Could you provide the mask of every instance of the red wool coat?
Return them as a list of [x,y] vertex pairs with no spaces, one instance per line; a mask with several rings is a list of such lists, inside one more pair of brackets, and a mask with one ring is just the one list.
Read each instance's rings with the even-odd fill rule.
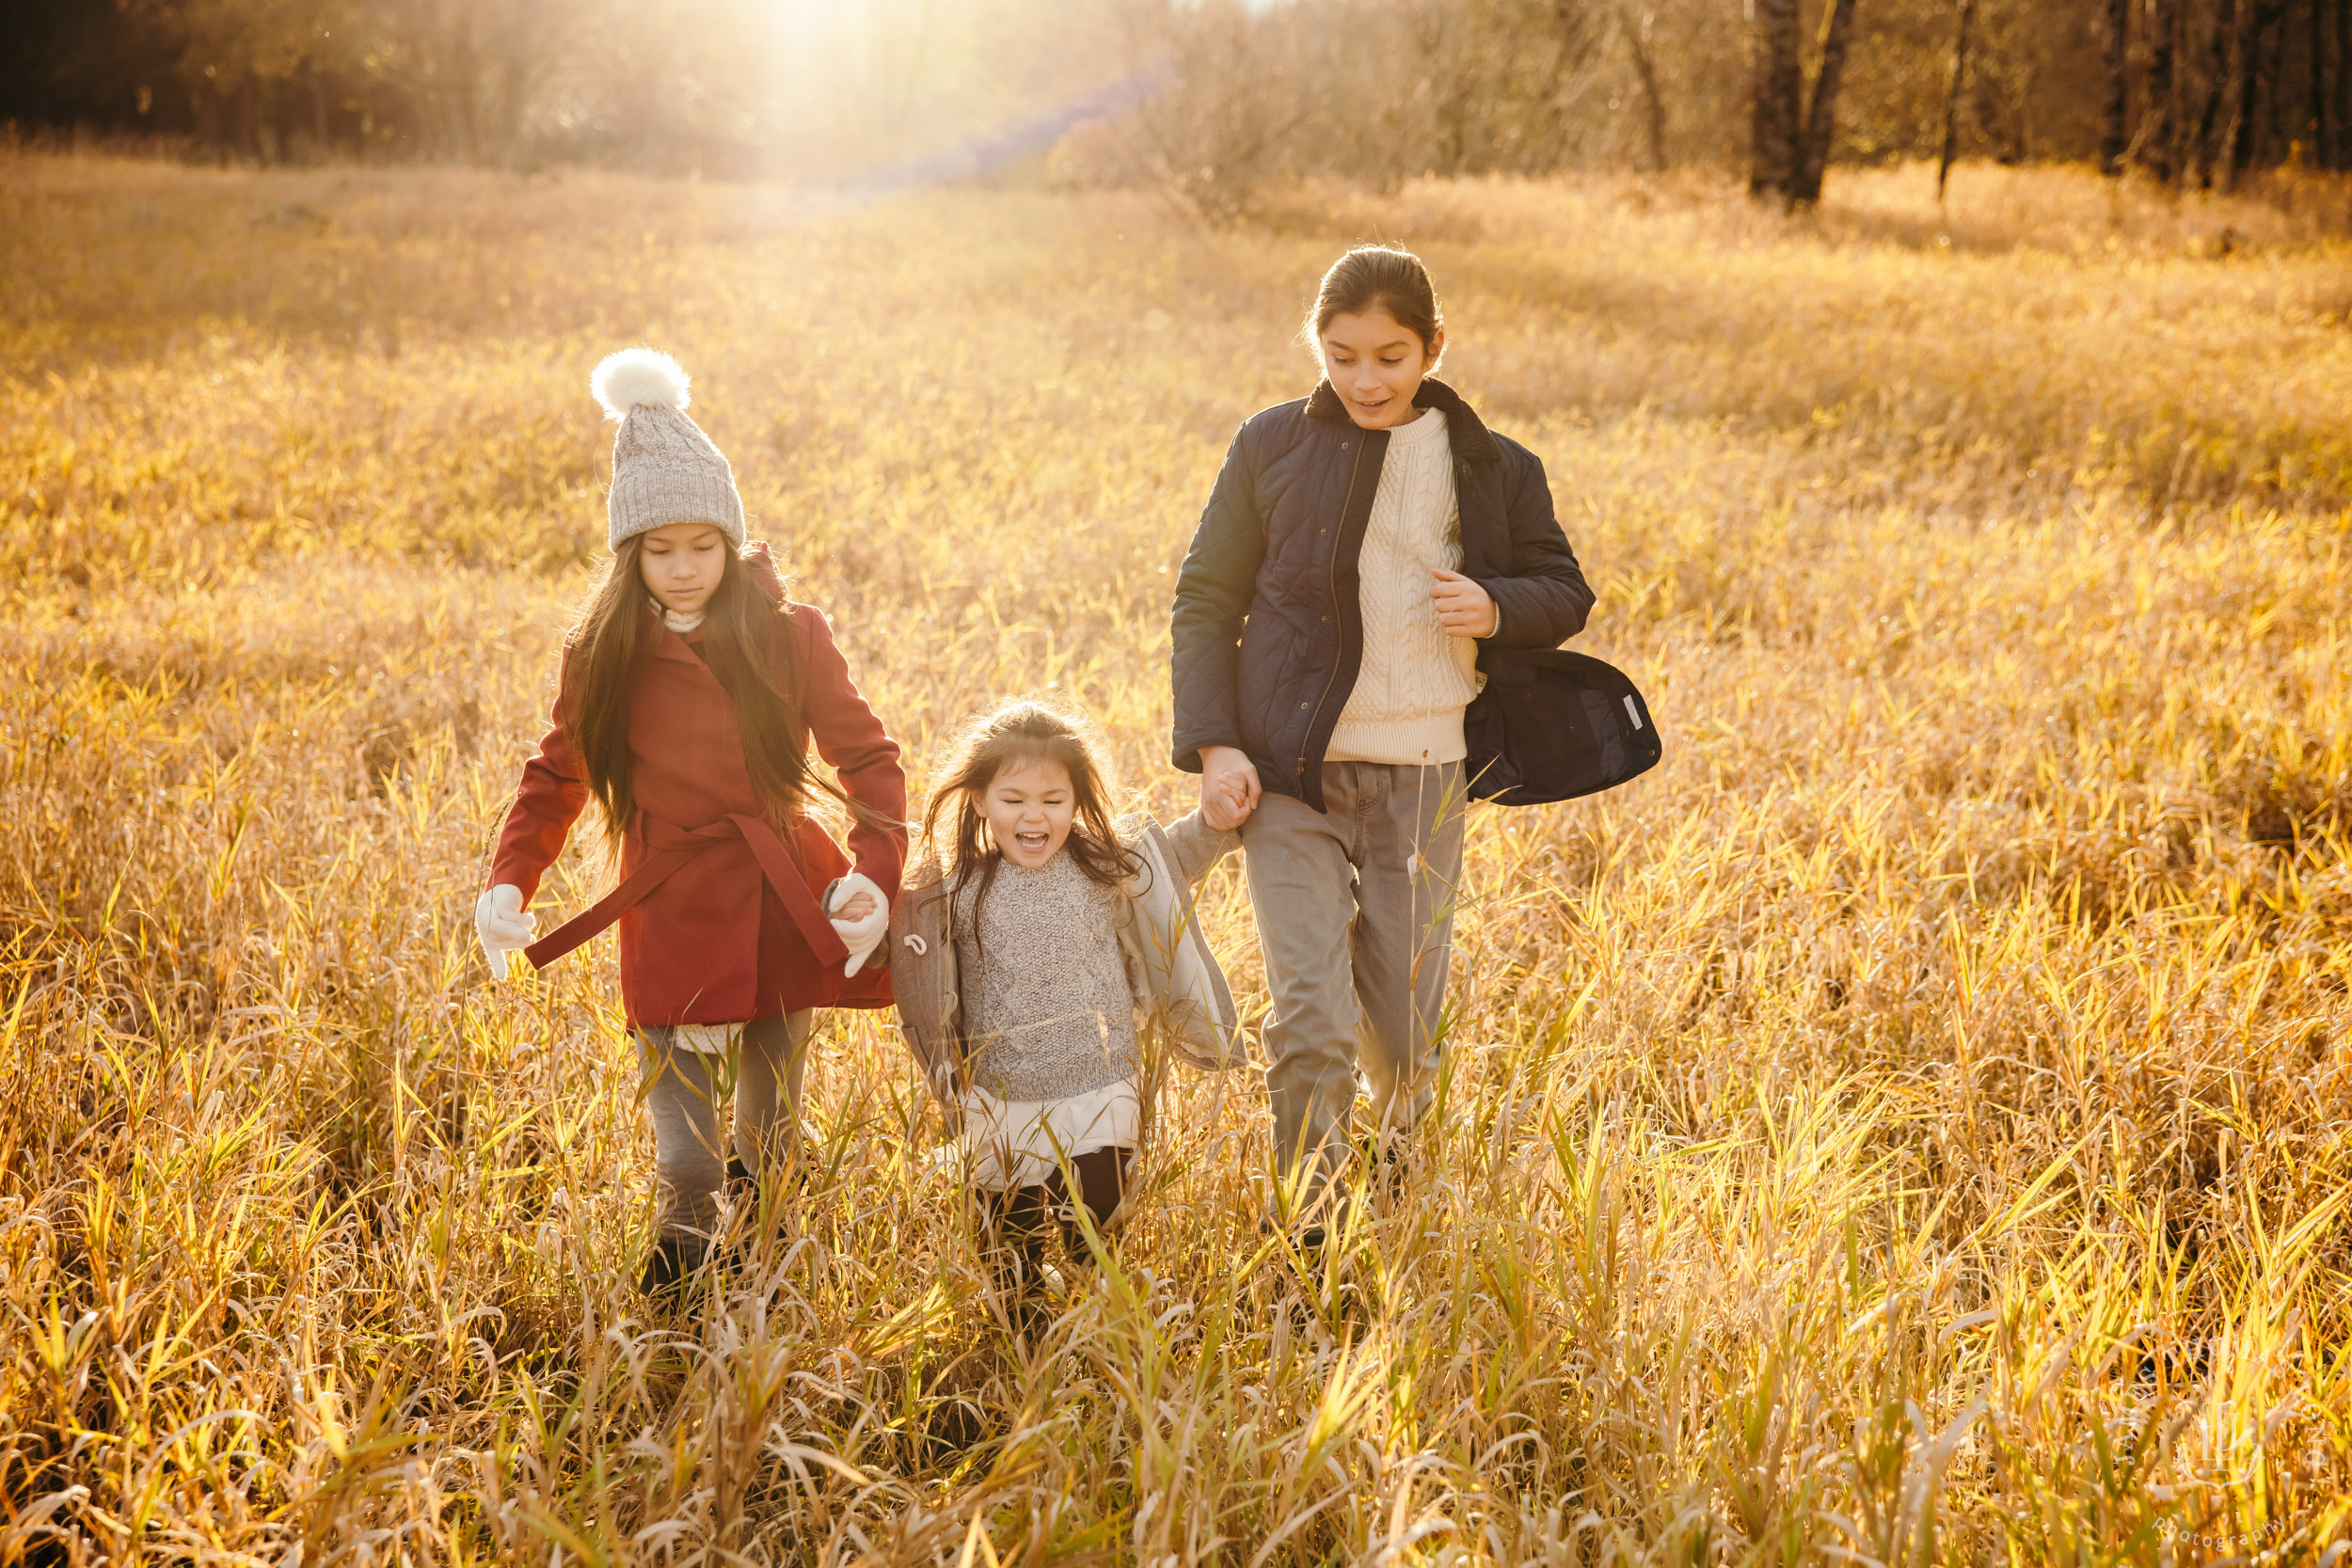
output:
[[[882,1007],[892,1002],[887,973],[872,960],[854,979],[843,976],[846,951],[817,906],[828,882],[855,867],[895,899],[906,854],[905,827],[854,823],[847,855],[817,823],[800,815],[779,835],[766,821],[742,752],[732,700],[699,655],[653,611],[628,701],[635,814],[624,835],[619,883],[595,906],[525,951],[542,968],[617,919],[623,999],[631,1024],[724,1023],[768,1018],[809,1006]],[[785,689],[796,693],[805,732],[850,796],[882,824],[903,824],[907,799],[898,751],[850,679],[822,614],[796,603],[776,618],[775,656]],[[527,908],[589,799],[584,769],[564,724],[562,694],[551,724],[524,775],[497,847],[490,881],[516,885]],[[746,561],[762,590],[781,604],[783,587],[762,545]]]

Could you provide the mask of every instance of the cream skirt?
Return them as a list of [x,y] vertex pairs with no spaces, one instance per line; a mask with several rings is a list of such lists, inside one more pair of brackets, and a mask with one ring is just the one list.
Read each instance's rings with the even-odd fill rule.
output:
[[959,1141],[961,1154],[974,1184],[992,1191],[1043,1183],[1059,1168],[1059,1162],[1106,1148],[1136,1148],[1140,1138],[1141,1102],[1136,1084],[1120,1079],[1099,1089],[1070,1098],[1047,1101],[1010,1101],[999,1100],[976,1087],[962,1091],[963,1127]]

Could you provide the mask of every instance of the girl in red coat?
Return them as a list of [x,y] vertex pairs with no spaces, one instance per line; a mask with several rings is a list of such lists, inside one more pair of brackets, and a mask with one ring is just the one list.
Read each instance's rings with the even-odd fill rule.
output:
[[[801,1080],[812,1007],[889,1006],[887,974],[866,962],[883,935],[905,858],[905,785],[897,748],[851,681],[822,614],[790,600],[765,543],[746,544],[742,507],[726,460],[687,415],[688,377],[668,356],[641,348],[608,356],[592,376],[592,391],[617,424],[609,507],[612,564],[565,642],[553,722],[525,771],[476,912],[481,940],[499,976],[516,948],[540,968],[617,922],[623,1002],[642,1055],[657,1148],[660,1236],[641,1281],[649,1293],[673,1291],[708,1256],[723,1183],[741,1199],[795,1154]],[[530,904],[580,814],[593,798],[618,864],[618,884],[592,908],[536,942]],[[820,792],[848,809],[847,855],[805,809]],[[732,1160],[723,1150],[716,1107],[734,1082]],[[837,789],[809,769],[810,742],[840,779]]]

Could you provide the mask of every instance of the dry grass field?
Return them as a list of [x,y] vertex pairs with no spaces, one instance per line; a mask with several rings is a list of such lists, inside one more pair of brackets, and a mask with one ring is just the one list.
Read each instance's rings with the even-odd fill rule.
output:
[[[837,209],[749,188],[443,171],[248,173],[0,155],[0,1561],[403,1562],[2056,1563],[2337,1560],[2352,1523],[2352,275],[2342,187],[2175,206],[2074,173],[1961,169],[1945,214],[1921,170],[1836,174],[1820,215],[1784,221],[1703,179],[1304,191],[1254,230],[1204,231],[1139,196],[967,192]],[[946,728],[996,696],[1058,686],[1105,721],[1129,787],[1168,813],[1166,610],[1174,568],[1233,423],[1311,382],[1292,325],[1335,249],[1368,236],[1421,247],[1448,293],[1452,378],[1540,456],[1601,604],[1581,644],[1632,672],[1665,726],[1665,764],[1597,800],[1474,816],[1444,1105],[1402,1201],[1356,1217],[1324,1275],[1304,1281],[1262,1230],[1265,1114],[1254,1074],[1165,1083],[1139,1220],[1030,1360],[1001,1353],[972,1235],[893,1032],[872,1014],[826,1018],[810,1079],[822,1168],[769,1252],[702,1313],[660,1317],[634,1293],[651,1173],[607,942],[532,980],[491,982],[469,924],[487,838],[548,698],[558,635],[600,547],[607,441],[585,380],[602,352],[644,340],[677,354],[755,514],[922,772]],[[1246,902],[1229,867],[1206,904],[1245,1002],[1263,999]],[[584,900],[596,868],[568,862],[552,904]]]

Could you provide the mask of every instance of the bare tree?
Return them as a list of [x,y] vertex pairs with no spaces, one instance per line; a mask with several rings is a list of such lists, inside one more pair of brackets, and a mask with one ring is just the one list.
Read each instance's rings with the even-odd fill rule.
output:
[[2309,123],[2314,166],[2324,168],[2331,166],[2331,138],[2326,69],[2328,32],[2324,0],[2307,0],[2308,99]]
[[1944,113],[1937,179],[1938,203],[1943,200],[1956,151],[1959,109],[1966,72],[1971,26],[1977,0],[1959,0]]
[[1645,8],[1619,19],[1629,44],[1629,56],[1643,98],[1647,148],[1652,171],[1662,172],[1668,167],[1666,146],[1667,113],[1660,85],[1653,33],[1656,17],[1655,10]]
[[1835,103],[1842,79],[1858,0],[1829,0],[1822,23],[1820,62],[1807,108],[1795,177],[1789,192],[1791,203],[1809,205],[1819,202],[1825,167],[1835,133]]
[[1146,173],[1184,204],[1213,224],[1230,224],[1248,214],[1266,182],[1282,173],[1294,135],[1308,119],[1312,99],[1285,89],[1257,29],[1268,20],[1251,15],[1231,1],[1185,6],[1145,0],[1133,12],[1136,54],[1160,54],[1172,62],[1173,81],[1168,90],[1142,106],[1137,122],[1145,150]]
[[2232,54],[2232,113],[2220,152],[2225,183],[2233,186],[2252,161],[2260,131],[2260,119],[2268,107],[2265,95],[2274,75],[2268,44],[2285,10],[2285,0],[2238,0],[2238,31]]
[[1549,162],[1555,166],[1565,161],[1567,123],[1580,97],[1579,89],[1607,40],[1612,20],[1605,14],[1597,17],[1589,0],[1550,0],[1548,8],[1552,45],[1549,80],[1542,88],[1549,107],[1547,142]]
[[1752,190],[1791,206],[1816,199],[1830,157],[1938,159],[1940,185],[1962,150],[2015,162],[2053,155],[2209,182],[2288,159],[2352,163],[2352,0],[1741,0],[1750,26],[1726,26],[1731,0],[0,0],[60,19],[16,57],[0,49],[0,119],[185,133],[224,152],[268,160],[322,146],[495,163],[529,157],[631,165],[647,170],[786,173],[803,180],[1021,178],[1160,182],[1218,216],[1238,216],[1272,181],[1321,176],[1391,186],[1405,176],[1745,162]]
[[279,151],[263,118],[265,100],[303,71],[323,33],[318,14],[296,0],[131,0],[125,10],[176,35],[182,43],[175,68],[186,88],[200,135],[248,159],[270,159]]
[[1852,34],[1857,0],[1826,0],[1820,35],[1820,61],[1808,97],[1799,55],[1796,0],[1754,0],[1754,137],[1750,181],[1751,195],[1775,195],[1789,206],[1817,202],[1835,132],[1835,106]]
[[2098,158],[2099,171],[2106,177],[2120,176],[2129,140],[2127,68],[2130,0],[2104,0],[2104,99]]
[[2180,0],[2150,0],[2150,52],[2145,115],[2136,140],[2139,160],[2161,181],[2170,183],[2177,174],[2173,144],[2175,136],[2174,60]]
[[2203,102],[2185,162],[2193,162],[2202,184],[2212,185],[2217,162],[2222,107],[2236,75],[2235,57],[2243,52],[2245,24],[2252,0],[2219,0],[2207,42]]
[[1752,196],[1787,198],[1794,183],[1802,77],[1798,47],[1797,0],[1753,0],[1753,135],[1749,185]]
[[2335,52],[2335,95],[2337,137],[2334,165],[2338,168],[2352,168],[2352,0],[2331,0],[2334,16]]

